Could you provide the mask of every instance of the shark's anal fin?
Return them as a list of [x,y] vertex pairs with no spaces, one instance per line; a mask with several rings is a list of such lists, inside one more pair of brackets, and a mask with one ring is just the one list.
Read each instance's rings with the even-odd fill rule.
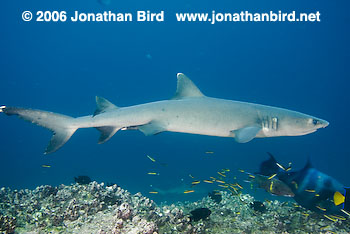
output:
[[98,144],[100,144],[104,143],[110,139],[120,128],[121,127],[111,126],[105,126],[101,127],[96,127],[101,133],[100,137],[98,141]]
[[204,97],[203,93],[199,90],[197,86],[186,76],[182,73],[178,73],[177,76],[177,89],[175,94],[172,99],[175,100],[192,97]]
[[231,131],[233,132],[235,136],[235,140],[240,143],[245,143],[250,141],[254,138],[255,138],[257,134],[258,134],[261,129],[261,127],[257,126],[249,126],[237,130]]
[[155,135],[165,131],[167,131],[163,124],[157,121],[152,121],[149,123],[144,125],[138,126],[138,129],[142,132],[147,136],[151,135]]
[[101,113],[105,112],[109,110],[117,109],[118,107],[113,104],[106,99],[102,97],[96,96],[96,101],[97,107],[93,115],[94,116],[95,116]]

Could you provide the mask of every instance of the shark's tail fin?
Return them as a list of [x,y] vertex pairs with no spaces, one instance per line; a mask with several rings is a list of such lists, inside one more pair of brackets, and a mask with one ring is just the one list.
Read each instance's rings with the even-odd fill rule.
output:
[[67,142],[77,129],[74,125],[74,118],[67,116],[51,112],[23,108],[0,106],[0,112],[4,112],[7,115],[16,115],[21,118],[25,120],[43,127],[50,129],[54,133],[45,151],[45,154],[51,153],[57,150]]

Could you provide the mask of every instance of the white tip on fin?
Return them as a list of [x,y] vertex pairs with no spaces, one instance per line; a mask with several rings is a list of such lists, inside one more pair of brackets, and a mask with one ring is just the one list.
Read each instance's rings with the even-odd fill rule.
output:
[[177,76],[177,89],[175,94],[173,98],[171,99],[176,99],[174,100],[192,97],[204,97],[203,93],[199,90],[197,86],[185,75],[182,73],[178,73]]
[[0,108],[0,112],[4,112],[2,111],[7,107],[5,106],[1,106]]

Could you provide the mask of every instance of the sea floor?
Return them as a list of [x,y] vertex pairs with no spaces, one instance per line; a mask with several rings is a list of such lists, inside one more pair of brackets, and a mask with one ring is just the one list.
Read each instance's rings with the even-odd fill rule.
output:
[[[92,182],[87,185],[74,184],[70,185],[61,185],[57,187],[47,186],[40,186],[33,190],[11,190],[7,188],[0,188],[0,233],[86,233],[101,234],[106,233],[119,234],[126,233],[135,234],[172,233],[272,233],[350,233],[350,221],[340,217],[333,217],[329,219],[321,214],[309,211],[292,202],[264,201],[265,208],[260,211],[251,205],[255,198],[248,194],[233,194],[227,191],[220,191],[222,199],[219,203],[214,201],[209,197],[205,197],[201,200],[194,202],[180,202],[173,204],[157,204],[140,193],[132,194],[116,185],[106,186],[102,183]],[[208,208],[211,212],[210,217],[197,221],[191,221],[189,213],[197,208]]]

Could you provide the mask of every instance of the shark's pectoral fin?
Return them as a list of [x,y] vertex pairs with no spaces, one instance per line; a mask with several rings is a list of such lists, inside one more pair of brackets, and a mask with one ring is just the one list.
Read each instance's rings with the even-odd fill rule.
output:
[[101,113],[105,112],[109,110],[117,109],[118,107],[113,104],[106,99],[102,97],[96,96],[96,100],[97,108],[94,113],[93,116],[95,116]]
[[109,140],[120,128],[121,127],[109,126],[104,126],[102,127],[96,127],[101,133],[100,137],[98,141],[98,144],[101,144]]
[[261,129],[261,127],[257,126],[249,126],[237,130],[231,131],[234,133],[235,139],[237,142],[241,143],[245,143],[250,141],[254,138],[255,138],[258,133]]
[[138,129],[146,135],[146,136],[158,134],[162,132],[166,131],[166,129],[163,124],[157,121],[152,121],[149,123],[144,125],[138,126]]

